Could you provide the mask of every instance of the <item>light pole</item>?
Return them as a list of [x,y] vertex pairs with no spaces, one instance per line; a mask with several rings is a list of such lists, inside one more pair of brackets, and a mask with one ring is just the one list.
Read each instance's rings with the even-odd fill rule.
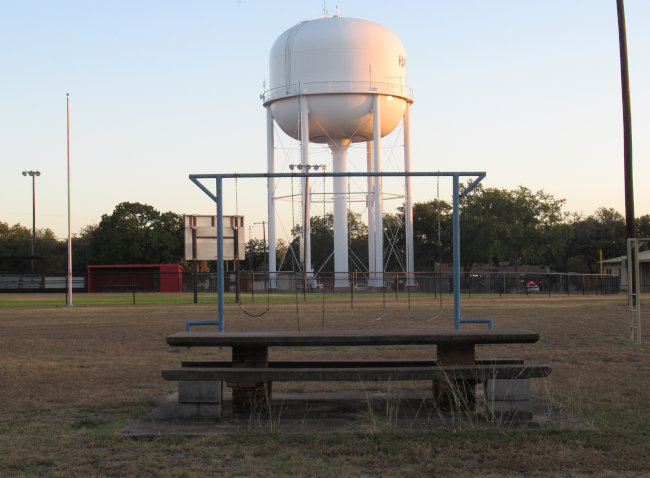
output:
[[67,151],[67,185],[68,199],[67,204],[68,208],[67,249],[67,266],[66,289],[67,289],[66,296],[66,303],[68,307],[72,307],[72,269],[71,246],[71,213],[70,174],[70,130],[69,97],[69,93],[66,93],[66,117]]
[[[303,295],[306,301],[307,279],[308,271],[311,279],[311,255],[310,228],[309,205],[310,201],[309,176],[305,176],[304,179],[304,185],[303,198],[304,196],[303,209],[304,213],[303,218],[302,239],[303,237]],[[306,173],[309,173],[312,168],[316,171],[321,167],[324,172],[327,165],[295,164],[290,164],[288,168],[292,171],[296,169],[301,172],[304,168]]]
[[32,178],[33,205],[33,229],[31,251],[31,269],[32,275],[34,272],[34,267],[35,245],[36,234],[35,223],[35,177],[40,176],[40,171],[32,171],[34,170],[26,171],[21,172],[23,176],[31,176]]

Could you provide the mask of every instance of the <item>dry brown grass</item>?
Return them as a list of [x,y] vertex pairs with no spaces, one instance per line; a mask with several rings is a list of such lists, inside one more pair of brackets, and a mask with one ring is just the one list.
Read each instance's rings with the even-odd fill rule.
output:
[[[159,378],[161,368],[178,365],[184,357],[228,357],[229,350],[173,350],[165,344],[165,336],[184,329],[185,321],[215,318],[215,304],[52,307],[0,307],[1,392],[0,407],[0,474],[7,476],[118,476],[200,476],[219,474],[226,476],[294,475],[317,476],[443,476],[563,475],[650,476],[650,351],[648,345],[637,346],[629,344],[625,296],[608,297],[534,298],[476,298],[463,300],[463,317],[494,317],[496,327],[520,327],[538,331],[543,339],[535,345],[479,347],[478,356],[486,357],[515,357],[552,363],[553,372],[548,382],[538,384],[538,391],[596,428],[590,432],[546,432],[508,429],[412,432],[390,430],[369,434],[297,435],[245,434],[199,439],[166,438],[143,443],[120,436],[119,429],[154,405],[175,387]],[[387,300],[387,317],[375,322],[383,307],[375,300],[357,301],[353,317],[347,301],[326,300],[325,329],[451,328],[451,304],[446,300],[444,316],[432,322],[425,321],[437,313],[437,301],[412,301],[412,318],[407,316],[406,301]],[[236,306],[227,306],[226,330],[295,330],[298,324],[295,301],[282,304],[272,303],[272,311],[259,318],[246,317]],[[399,357],[404,353],[398,346],[378,349],[309,350],[313,359],[333,355],[354,358]],[[300,329],[320,329],[323,325],[321,301],[299,303]],[[295,358],[305,351],[271,350],[274,358]],[[411,356],[431,357],[432,349],[423,346],[411,352]],[[248,307],[263,308],[257,302]]]

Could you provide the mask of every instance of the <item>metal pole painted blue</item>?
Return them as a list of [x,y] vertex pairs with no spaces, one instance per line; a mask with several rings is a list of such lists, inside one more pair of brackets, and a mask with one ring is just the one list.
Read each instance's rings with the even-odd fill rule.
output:
[[222,177],[217,177],[216,182],[217,228],[217,281],[218,303],[218,332],[224,332],[224,281],[223,232],[222,181]]
[[459,331],[460,327],[460,234],[459,211],[459,177],[456,173],[453,177],[453,240],[453,282],[454,304],[454,328]]

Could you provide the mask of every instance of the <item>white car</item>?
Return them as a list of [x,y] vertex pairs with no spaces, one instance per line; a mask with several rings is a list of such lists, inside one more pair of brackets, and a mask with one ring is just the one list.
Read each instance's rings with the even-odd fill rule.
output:
[[526,287],[528,292],[539,292],[539,286],[533,281],[529,281]]

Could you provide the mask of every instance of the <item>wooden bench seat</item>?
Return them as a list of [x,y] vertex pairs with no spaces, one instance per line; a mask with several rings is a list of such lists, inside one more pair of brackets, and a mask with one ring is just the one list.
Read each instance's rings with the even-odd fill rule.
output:
[[467,366],[377,366],[337,367],[333,366],[319,367],[291,367],[240,368],[231,366],[217,367],[191,367],[169,368],[162,371],[162,378],[169,381],[218,381],[254,383],[280,381],[371,381],[416,380],[450,381],[465,380],[481,383],[489,379],[521,379],[547,377],[552,369],[547,365],[499,364],[478,364]]
[[[382,359],[378,360],[311,360],[307,361],[299,360],[272,360],[268,362],[268,367],[273,368],[348,368],[371,367],[434,367],[438,365],[437,360],[403,360]],[[200,367],[217,368],[232,367],[232,362],[228,360],[216,361],[182,361],[181,367]],[[489,360],[476,360],[476,364],[481,365],[499,364],[503,365],[524,363],[523,359],[493,359]]]

